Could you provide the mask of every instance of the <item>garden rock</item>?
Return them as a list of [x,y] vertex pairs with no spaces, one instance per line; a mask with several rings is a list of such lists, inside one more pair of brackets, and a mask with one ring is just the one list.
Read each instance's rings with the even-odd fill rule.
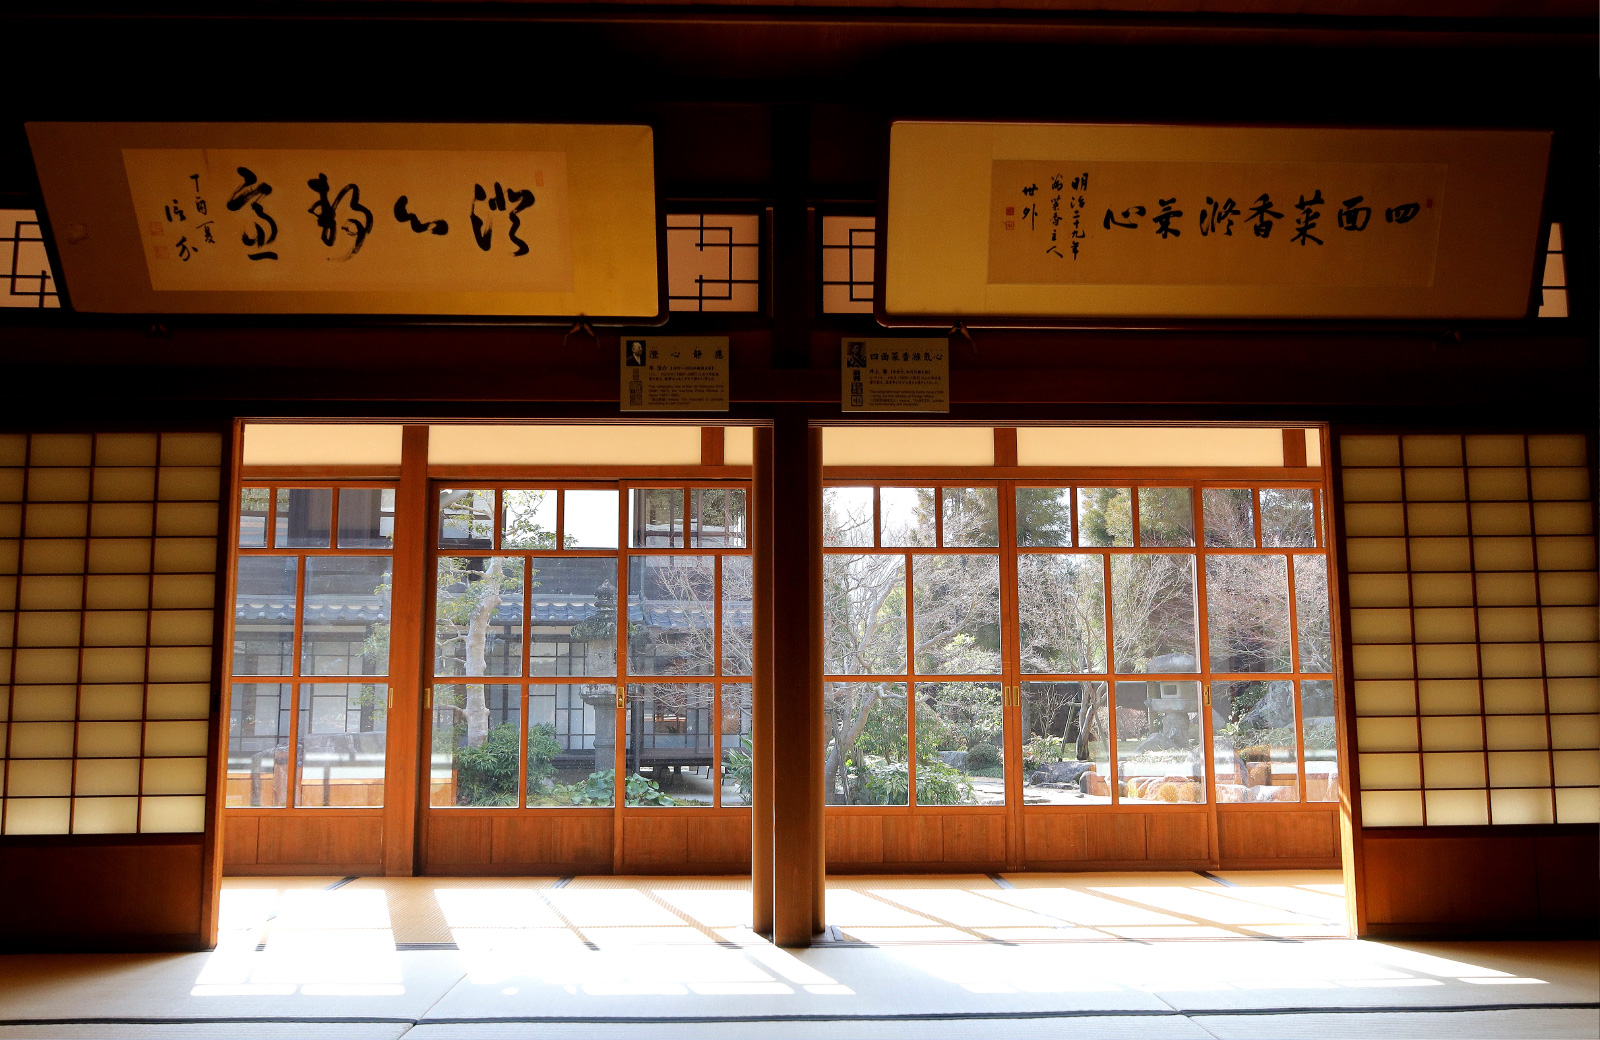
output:
[[946,765],[959,770],[965,770],[967,766],[968,752],[964,750],[954,750],[937,752],[938,758]]

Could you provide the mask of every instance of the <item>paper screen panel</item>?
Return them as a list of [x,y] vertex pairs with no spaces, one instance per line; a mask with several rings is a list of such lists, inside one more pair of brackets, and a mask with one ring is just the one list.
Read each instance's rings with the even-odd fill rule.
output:
[[1600,816],[1600,635],[1595,576],[1596,559],[1589,443],[1584,435],[1432,434],[1364,434],[1341,437],[1341,480],[1359,760],[1365,826],[1447,826],[1594,822]]
[[210,710],[217,522],[223,439],[218,433],[55,433],[0,436],[0,697],[0,726],[7,738],[0,746],[0,833],[7,835],[163,833],[203,831],[206,749]]

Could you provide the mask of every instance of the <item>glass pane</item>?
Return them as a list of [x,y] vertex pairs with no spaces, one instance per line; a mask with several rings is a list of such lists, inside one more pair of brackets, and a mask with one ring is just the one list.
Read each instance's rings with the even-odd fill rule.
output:
[[998,489],[982,487],[955,488],[947,487],[942,490],[943,508],[942,522],[943,544],[948,547],[998,547]]
[[725,675],[736,676],[753,674],[753,558],[748,556],[726,556],[722,558],[721,623],[722,670]]
[[271,501],[269,488],[241,488],[238,546],[242,548],[263,548],[267,546],[267,527]]
[[1286,672],[1291,670],[1287,558],[1282,556],[1227,555],[1206,558],[1210,669],[1213,673]]
[[869,487],[826,487],[823,491],[823,542],[824,546],[867,547],[873,546],[873,489]]
[[1193,498],[1191,489],[1186,487],[1139,488],[1139,544],[1149,547],[1186,547],[1195,545],[1194,531]]
[[1016,488],[1016,514],[1018,546],[1068,547],[1072,545],[1071,488]]
[[723,547],[740,548],[747,546],[746,515],[746,494],[744,489],[692,489],[691,546],[717,548]]
[[536,807],[612,807],[614,800],[616,711],[616,686],[608,683],[533,685],[528,686],[528,732],[527,737],[528,805]]
[[713,727],[714,702],[713,687],[708,683],[652,683],[628,685],[624,735],[627,775],[625,805],[635,807],[713,805],[714,796],[713,766],[717,755]]
[[307,489],[284,489],[277,491],[275,547],[326,548],[330,546],[332,499],[332,489],[323,488]]
[[904,683],[849,682],[824,684],[825,733],[824,752],[825,799],[827,804],[908,805],[910,781],[907,760],[907,722],[906,687]]
[[1205,795],[1200,708],[1200,684],[1195,681],[1116,682],[1115,686],[1116,730],[1119,794],[1123,802],[1147,803],[1205,802]]
[[1315,506],[1315,492],[1311,489],[1280,489],[1264,488],[1260,490],[1263,544],[1268,547],[1311,547],[1316,545],[1317,516]]
[[1198,672],[1195,557],[1185,554],[1124,554],[1111,557],[1113,620],[1113,645],[1116,671],[1120,674]]
[[619,492],[612,490],[568,490],[563,492],[563,527],[564,549],[609,549],[618,547]]
[[282,806],[286,804],[288,777],[290,688],[288,684],[236,683],[231,688],[226,805],[233,807]]
[[1299,643],[1299,670],[1303,672],[1331,672],[1331,644],[1329,591],[1326,557],[1319,555],[1295,555],[1293,560],[1296,595],[1296,615]]
[[1303,680],[1300,684],[1306,783],[1305,801],[1336,801],[1340,798],[1336,740],[1335,702],[1332,680]]
[[1030,554],[1017,557],[1021,661],[1023,673],[1094,673],[1106,670],[1104,576],[1101,555],[1057,554]]
[[1254,498],[1252,490],[1247,488],[1207,488],[1202,490],[1204,538],[1207,547],[1252,547],[1256,545],[1254,523]]
[[615,676],[617,668],[616,640],[617,626],[617,562],[615,557],[537,556],[529,558],[532,570],[529,603],[529,676]]
[[391,557],[385,556],[307,557],[306,568],[305,618],[303,623],[301,673],[309,675],[385,675],[388,671],[390,632]]
[[1133,545],[1131,492],[1129,488],[1078,488],[1078,545],[1083,546],[1108,547],[1113,546],[1129,546]]
[[635,675],[713,675],[716,656],[714,589],[714,556],[672,556],[630,557],[628,584],[628,640],[629,672]]
[[747,683],[723,684],[721,692],[721,720],[719,732],[722,751],[720,804],[725,807],[751,805],[753,766],[752,724],[753,720],[753,686]]
[[387,701],[388,689],[384,684],[302,684],[300,688],[297,751],[298,783],[295,805],[303,807],[353,806],[382,806],[384,797]]
[[439,557],[437,566],[435,620],[435,676],[489,676],[520,675],[522,657],[523,559],[514,557]]
[[1023,740],[1024,804],[1110,804],[1110,722],[1108,692],[1105,682],[1029,682],[1021,684]]
[[903,555],[879,554],[843,555],[832,554],[824,556],[823,621],[825,648],[824,671],[829,674],[859,675],[904,673],[906,666],[905,568]]
[[549,489],[507,489],[501,492],[502,504],[501,549],[557,549],[557,491]]
[[1215,781],[1218,802],[1298,801],[1298,766],[1296,744],[1296,715],[1292,682],[1276,681],[1216,682],[1211,687]]
[[682,547],[684,543],[684,497],[682,489],[670,488],[633,489],[630,498],[630,524],[629,547],[662,548]]
[[494,492],[489,490],[469,490],[447,489],[439,491],[438,547],[456,549],[490,549],[495,525],[494,508]]
[[994,555],[918,555],[913,557],[913,594],[916,666],[918,674],[998,674],[1001,670],[999,557]]
[[880,545],[886,547],[932,547],[935,543],[934,488],[883,487],[879,489],[880,529]]
[[395,489],[341,488],[339,494],[338,548],[393,548],[395,511]]
[[983,682],[917,683],[915,714],[917,754],[916,800],[919,805],[1005,805],[1005,770],[1002,687],[1000,683]]
[[520,688],[513,685],[435,685],[433,697],[432,762],[430,804],[434,806],[503,807],[516,806],[521,756]]
[[232,672],[235,676],[292,674],[297,572],[297,558],[290,556],[240,556],[237,562],[236,608]]

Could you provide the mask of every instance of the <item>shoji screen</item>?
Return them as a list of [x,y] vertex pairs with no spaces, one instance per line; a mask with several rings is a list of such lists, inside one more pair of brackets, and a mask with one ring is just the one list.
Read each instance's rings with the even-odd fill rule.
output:
[[211,697],[221,436],[206,433],[0,434],[0,683],[0,792],[0,834],[15,835],[175,833],[204,831],[207,744]]
[[1580,435],[1383,435],[1340,438],[1362,823],[1364,827],[1584,823],[1600,821],[1600,684],[1593,490],[1586,438]]

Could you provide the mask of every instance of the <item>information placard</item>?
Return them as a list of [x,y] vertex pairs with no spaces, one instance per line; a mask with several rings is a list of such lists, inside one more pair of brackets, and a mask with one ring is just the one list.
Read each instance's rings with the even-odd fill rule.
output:
[[841,406],[843,411],[888,412],[949,412],[949,342],[942,338],[847,338],[841,340]]
[[624,337],[620,342],[621,405],[622,411],[727,411],[729,407],[728,339],[724,337]]

